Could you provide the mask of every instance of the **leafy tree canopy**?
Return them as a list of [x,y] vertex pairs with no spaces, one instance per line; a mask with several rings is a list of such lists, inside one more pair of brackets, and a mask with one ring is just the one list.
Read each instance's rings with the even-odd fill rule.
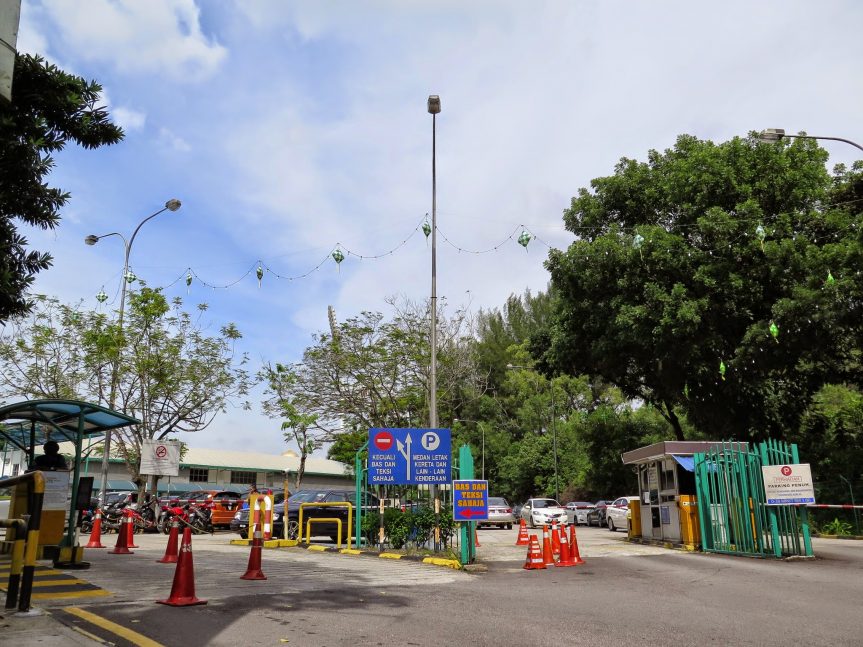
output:
[[782,437],[796,427],[812,396],[827,382],[860,383],[861,306],[863,299],[861,228],[861,167],[838,168],[832,178],[825,168],[827,153],[811,140],[762,144],[753,137],[716,144],[681,135],[673,149],[661,153],[651,150],[645,163],[623,158],[612,176],[594,179],[591,192],[582,188],[565,215],[565,225],[577,238],[566,251],[552,251],[547,262],[558,297],[555,319],[542,357],[558,372],[597,375],[620,388],[626,396],[652,403],[672,426],[678,439],[684,437],[681,413],[709,437],[751,439]]
[[37,273],[51,266],[51,255],[27,249],[28,241],[17,231],[15,220],[44,229],[54,229],[60,221],[59,211],[69,199],[69,194],[44,182],[54,165],[51,155],[63,149],[69,140],[89,149],[119,142],[123,137],[122,129],[110,122],[107,111],[97,105],[102,87],[97,83],[66,73],[37,56],[19,55],[16,59],[11,102],[0,102],[0,323],[29,309],[26,293]]

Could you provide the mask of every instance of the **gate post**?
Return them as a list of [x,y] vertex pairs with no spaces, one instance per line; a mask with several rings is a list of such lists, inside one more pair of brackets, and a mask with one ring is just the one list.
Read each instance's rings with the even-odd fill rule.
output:
[[[782,557],[782,549],[778,526],[777,514],[774,507],[768,506],[768,513],[774,556],[778,558]],[[767,443],[759,443],[759,451],[761,458],[761,462],[762,466],[771,464],[768,456]]]
[[[356,453],[354,465],[355,473],[355,499],[356,509],[354,547],[359,550],[363,545],[362,532],[361,534],[363,508],[362,506],[364,474],[363,462],[360,457],[362,452],[368,448],[368,439]],[[347,546],[350,547],[350,528],[348,528],[348,538],[346,542]],[[287,529],[287,518],[285,518],[284,523]],[[287,503],[285,509],[287,512]]]
[[[810,534],[810,530],[808,518],[808,511],[806,506],[799,506],[798,510],[800,514],[801,522],[801,528],[803,536],[805,555],[809,557],[813,556],[813,552]],[[796,443],[790,444],[793,462],[798,465],[799,461],[798,447]]]

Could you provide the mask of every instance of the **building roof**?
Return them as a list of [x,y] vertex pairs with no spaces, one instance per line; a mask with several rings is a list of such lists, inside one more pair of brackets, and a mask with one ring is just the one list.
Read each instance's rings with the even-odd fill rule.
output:
[[[722,441],[663,441],[639,448],[622,454],[622,460],[624,464],[636,464],[654,461],[674,455],[681,456],[691,456],[697,453],[704,453],[714,448],[723,447]],[[734,447],[745,450],[748,446],[746,442],[734,442]],[[730,445],[727,441],[724,445]]]
[[[185,468],[214,468],[241,471],[278,472],[296,472],[299,467],[300,458],[292,452],[281,455],[263,453],[187,447],[187,451],[181,460],[180,465]],[[306,457],[305,475],[346,477],[351,475],[347,464],[323,458]],[[74,446],[70,443],[61,443],[60,453],[74,454]],[[112,457],[112,462],[124,462],[120,458]],[[101,456],[94,456],[97,460],[101,460]]]

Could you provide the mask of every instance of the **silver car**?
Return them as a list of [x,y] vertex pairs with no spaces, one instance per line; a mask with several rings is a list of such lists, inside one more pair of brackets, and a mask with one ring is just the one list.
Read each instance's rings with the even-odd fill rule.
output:
[[478,527],[489,526],[497,526],[502,528],[511,529],[515,521],[512,508],[504,498],[500,497],[488,497],[488,519],[477,522]]

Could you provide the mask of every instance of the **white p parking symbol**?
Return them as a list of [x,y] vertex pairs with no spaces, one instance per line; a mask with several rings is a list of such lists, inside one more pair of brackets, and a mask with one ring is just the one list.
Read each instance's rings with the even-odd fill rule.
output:
[[433,451],[439,447],[440,443],[440,438],[438,434],[434,432],[428,432],[423,435],[421,439],[421,443],[424,449],[428,451]]

